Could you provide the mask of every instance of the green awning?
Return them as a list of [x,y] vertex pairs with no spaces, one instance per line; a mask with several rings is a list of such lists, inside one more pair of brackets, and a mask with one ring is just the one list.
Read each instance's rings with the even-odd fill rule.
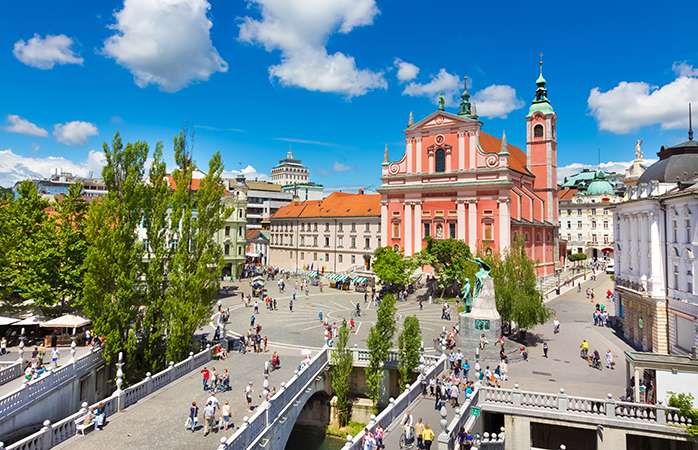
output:
[[318,272],[309,272],[307,275],[307,276],[312,277],[314,277],[318,275]]
[[363,277],[357,277],[352,280],[355,283],[365,283],[367,280],[367,278]]

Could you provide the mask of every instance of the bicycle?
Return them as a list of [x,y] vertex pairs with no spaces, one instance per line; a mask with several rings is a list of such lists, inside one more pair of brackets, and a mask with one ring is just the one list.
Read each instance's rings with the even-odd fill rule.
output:
[[[414,429],[413,427],[405,427],[405,431],[401,435],[399,441],[400,448],[404,448],[407,449],[411,448],[415,445],[416,439]],[[407,432],[408,428],[410,431],[410,436],[411,437],[407,438]]]
[[602,364],[600,359],[595,359],[592,357],[590,357],[589,362],[589,366],[593,368],[597,369],[600,371],[602,370],[603,364]]
[[580,357],[583,359],[588,360],[588,349],[586,348],[582,348],[582,349],[580,352]]

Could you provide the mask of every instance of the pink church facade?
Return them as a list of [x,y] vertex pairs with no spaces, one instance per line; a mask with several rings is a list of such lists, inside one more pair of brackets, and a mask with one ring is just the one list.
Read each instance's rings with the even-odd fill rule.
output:
[[541,72],[535,98],[526,119],[527,135],[526,152],[506,142],[506,135],[501,140],[484,132],[466,89],[461,96],[463,100],[457,113],[445,112],[442,100],[438,110],[417,123],[410,123],[406,131],[406,148],[404,156],[398,161],[390,162],[386,148],[382,170],[382,185],[378,190],[381,195],[382,242],[386,245],[398,245],[409,256],[425,247],[424,236],[431,236],[437,239],[454,238],[465,241],[473,251],[481,245],[497,250],[507,249],[516,235],[526,238],[526,250],[530,257],[538,261],[538,276],[552,275],[559,266],[558,210],[556,174],[556,116],[550,105]]

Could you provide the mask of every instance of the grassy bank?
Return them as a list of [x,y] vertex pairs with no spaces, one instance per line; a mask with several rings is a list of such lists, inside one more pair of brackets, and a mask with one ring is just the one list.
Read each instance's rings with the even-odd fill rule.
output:
[[349,421],[348,426],[339,428],[337,428],[336,423],[331,424],[327,426],[325,431],[326,435],[334,436],[346,439],[347,435],[355,436],[365,428],[366,424],[358,422],[353,421]]

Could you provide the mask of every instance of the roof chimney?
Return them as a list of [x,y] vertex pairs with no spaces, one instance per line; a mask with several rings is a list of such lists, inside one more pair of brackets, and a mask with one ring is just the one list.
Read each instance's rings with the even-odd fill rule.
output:
[[364,190],[363,189],[359,189],[358,193],[359,195],[363,195],[364,194]]

